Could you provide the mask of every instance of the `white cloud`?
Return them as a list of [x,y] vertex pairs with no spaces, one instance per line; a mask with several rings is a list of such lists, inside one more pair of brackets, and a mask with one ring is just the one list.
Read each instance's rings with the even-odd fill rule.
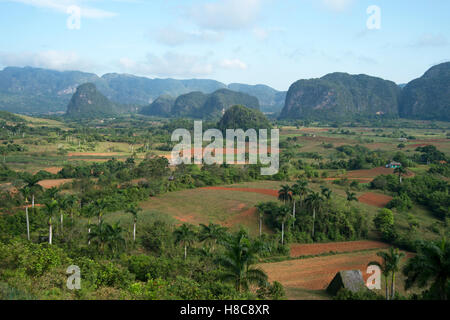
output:
[[245,70],[249,67],[245,63],[238,59],[223,59],[223,60],[219,62],[219,66],[226,69],[236,69]]
[[332,10],[334,11],[341,12],[347,9],[349,6],[353,4],[354,0],[322,0],[322,2],[327,8]]
[[89,61],[78,56],[75,52],[48,50],[49,51],[35,52],[28,52],[16,53],[0,52],[0,64],[4,66],[9,66],[24,67],[26,66],[44,68],[62,71],[65,70],[75,70],[88,71],[92,72],[92,69],[94,69],[95,65]]
[[215,42],[219,41],[223,39],[223,35],[219,32],[207,30],[197,31],[186,31],[180,30],[176,28],[170,27],[159,29],[156,35],[156,40],[161,43],[167,45],[171,46],[175,46],[182,45],[188,43],[204,43]]
[[231,59],[213,60],[210,55],[192,55],[182,54],[175,52],[169,51],[162,55],[149,54],[143,59],[139,61],[124,57],[119,60],[119,65],[121,72],[130,73],[143,76],[164,78],[168,77],[183,78],[192,78],[209,76],[220,69],[233,70],[245,70],[248,68],[247,64],[238,59]]
[[196,24],[203,28],[220,30],[221,29],[238,29],[250,26],[251,24],[255,22],[260,12],[263,0],[215,0],[217,1],[193,5],[187,11],[187,16],[193,19]]
[[136,61],[125,57],[119,60],[119,64],[123,71],[126,72],[146,76],[169,77],[192,77],[205,76],[211,74],[213,70],[213,66],[206,56],[199,56],[180,54],[173,52],[168,52],[163,55],[159,56],[152,54],[148,54],[144,60],[140,61]]
[[104,18],[109,18],[113,17],[117,15],[117,13],[112,12],[90,7],[82,5],[83,2],[90,2],[87,0],[84,1],[80,0],[5,0],[7,1],[21,3],[32,6],[36,7],[50,9],[62,13],[67,14],[67,10],[70,6],[75,5],[81,7],[81,16],[85,18],[99,19]]

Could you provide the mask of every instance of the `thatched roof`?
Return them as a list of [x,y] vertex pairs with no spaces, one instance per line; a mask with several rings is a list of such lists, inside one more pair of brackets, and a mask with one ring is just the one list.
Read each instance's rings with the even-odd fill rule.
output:
[[334,278],[330,283],[326,290],[329,294],[336,295],[340,289],[344,288],[349,290],[355,293],[365,288],[365,285],[361,271],[357,270],[351,270],[347,271],[342,271],[338,272]]

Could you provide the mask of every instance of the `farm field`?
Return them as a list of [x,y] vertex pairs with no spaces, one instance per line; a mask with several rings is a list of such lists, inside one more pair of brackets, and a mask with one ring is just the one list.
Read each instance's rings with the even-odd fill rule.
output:
[[[371,188],[370,183],[380,175],[393,175],[395,170],[384,167],[383,162],[371,167],[367,162],[364,168],[356,170],[331,169],[324,166],[332,161],[348,161],[356,156],[351,152],[377,152],[388,162],[400,151],[412,160],[416,153],[414,143],[408,141],[402,150],[398,149],[399,138],[377,136],[373,128],[341,128],[356,134],[342,134],[333,128],[311,127],[307,128],[281,127],[281,170],[286,174],[272,180],[244,178],[242,182],[230,184],[223,182],[223,176],[232,177],[226,168],[201,166],[195,169],[167,166],[162,174],[158,174],[159,166],[140,167],[168,154],[165,145],[144,139],[137,141],[105,141],[104,137],[122,140],[103,132],[97,141],[90,141],[83,135],[64,135],[65,130],[72,130],[69,124],[53,120],[33,122],[33,126],[46,126],[63,130],[51,138],[33,137],[21,137],[13,142],[26,147],[25,151],[6,154],[4,158],[5,165],[18,174],[27,173],[42,176],[38,183],[43,188],[36,196],[36,208],[43,213],[48,211],[46,206],[55,192],[60,199],[74,194],[80,197],[77,204],[75,230],[87,242],[88,223],[96,222],[100,211],[102,221],[121,230],[129,257],[138,254],[152,255],[143,244],[148,245],[148,238],[140,238],[160,222],[167,223],[171,243],[165,245],[171,257],[182,256],[182,247],[175,241],[173,232],[187,226],[199,233],[186,250],[188,263],[208,257],[210,242],[200,241],[201,224],[216,224],[226,228],[230,235],[242,229],[247,230],[250,238],[259,239],[260,212],[255,206],[270,203],[279,206],[292,203],[277,200],[282,186],[292,188],[299,180],[307,182],[307,194],[317,193],[325,200],[324,190],[330,191],[327,205],[331,211],[335,207],[346,216],[358,212],[367,223],[367,233],[364,237],[354,236],[347,238],[365,240],[332,242],[327,238],[312,240],[309,232],[286,235],[289,242],[280,252],[281,230],[277,218],[269,220],[270,213],[263,213],[262,237],[270,249],[268,256],[261,257],[259,264],[267,274],[270,282],[277,281],[283,285],[287,299],[331,299],[324,289],[338,271],[356,269],[364,271],[368,262],[379,259],[375,254],[392,246],[382,240],[382,235],[375,228],[374,217],[396,197],[396,192]],[[445,231],[445,225],[439,222],[429,207],[415,203],[409,210],[393,210],[395,229],[404,234],[411,234],[412,220],[414,224],[414,234],[425,240],[438,240]],[[6,210],[0,211],[3,216],[23,215],[25,204],[20,190],[24,185],[19,178],[0,182],[0,190],[18,199]],[[426,141],[445,150],[447,143],[441,131],[435,130],[436,135],[428,136],[431,130],[412,130],[408,133],[421,138],[416,144],[425,145]],[[428,174],[429,165],[418,164],[408,168],[403,177],[404,181]],[[311,208],[304,200],[297,208],[304,222],[296,225],[309,228],[312,216]],[[133,186],[134,192],[141,192],[132,203],[139,210],[136,221],[129,209],[131,202],[127,200],[128,186]],[[34,230],[30,238],[39,239],[48,232],[48,221],[42,221],[39,228]],[[63,235],[58,216],[54,221],[55,238],[59,241]],[[98,194],[102,201],[111,201],[112,205],[102,212],[97,207]],[[404,278],[400,275],[396,282],[401,294],[411,294],[403,291]],[[134,245],[133,227],[137,221],[137,239]],[[190,186],[179,182],[190,175]],[[246,174],[245,167],[236,166],[242,176]],[[92,164],[101,168],[93,177]],[[72,168],[63,175],[59,172],[66,167]],[[367,147],[366,151],[357,150],[356,145]],[[73,168],[82,168],[78,177]],[[290,234],[292,225],[286,226],[286,232]],[[353,194],[353,200],[348,200],[348,193]],[[346,239],[344,233],[338,239]],[[158,242],[152,239],[151,246]],[[386,133],[394,130],[385,128]]]
[[[369,276],[366,271],[368,263],[372,261],[382,261],[376,254],[380,249],[357,252],[343,253],[339,254],[310,258],[289,260],[280,262],[261,264],[260,266],[269,276],[272,281],[279,281],[286,289],[288,299],[295,300],[313,300],[330,299],[325,290],[338,271],[345,270],[361,270],[365,282]],[[402,287],[404,278],[400,275],[396,282],[398,287]],[[384,286],[383,283],[379,294],[383,294]]]

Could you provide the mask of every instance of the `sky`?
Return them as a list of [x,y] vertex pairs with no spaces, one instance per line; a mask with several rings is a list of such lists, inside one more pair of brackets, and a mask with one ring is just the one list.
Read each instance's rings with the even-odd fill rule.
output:
[[207,0],[0,0],[0,68],[8,66],[29,66],[60,70],[77,70],[101,74],[113,72],[133,74],[153,78],[172,78],[179,79],[206,78],[228,83],[266,84],[280,90],[287,90],[292,83],[300,79],[318,78],[332,72],[362,73],[402,83],[406,83],[420,76],[433,65],[450,60],[450,1],[444,0]]

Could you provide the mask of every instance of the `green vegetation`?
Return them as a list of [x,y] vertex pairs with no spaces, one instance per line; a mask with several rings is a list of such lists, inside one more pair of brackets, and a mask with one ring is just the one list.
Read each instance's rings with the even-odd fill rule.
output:
[[446,62],[435,66],[429,69],[421,78],[411,81],[402,91],[401,101],[399,109],[399,113],[401,117],[408,118],[430,120],[437,120],[450,121],[449,107],[450,103],[450,62]]
[[257,99],[244,93],[224,89],[220,89],[210,94],[205,94],[201,92],[193,92],[180,96],[175,100],[165,97],[161,97],[149,106],[142,109],[140,113],[147,115],[158,116],[183,117],[215,120],[220,118],[226,110],[235,105],[243,105],[249,108],[259,110],[259,103]]
[[87,83],[78,87],[67,107],[66,117],[77,119],[84,118],[94,118],[111,117],[119,112],[119,108],[111,102],[103,95],[98,91],[95,85],[91,83]]
[[384,115],[390,117],[398,115],[398,102],[400,90],[395,83],[381,79],[363,75],[351,75],[343,73],[334,73],[325,76],[319,79],[307,80],[301,80],[291,85],[286,98],[286,103],[280,117],[283,119],[298,119],[343,120],[358,116],[375,117],[378,115]]
[[[260,176],[261,165],[183,165],[171,167],[167,159],[173,146],[169,135],[177,128],[193,129],[193,121],[184,119],[158,119],[135,115],[118,115],[108,119],[40,119],[6,114],[0,129],[0,186],[0,297],[8,299],[278,299],[301,297],[330,299],[325,292],[304,287],[294,287],[283,281],[268,283],[266,276],[277,274],[280,270],[268,271],[273,262],[313,261],[318,256],[326,262],[345,258],[364,266],[374,259],[379,248],[343,253],[333,247],[336,241],[352,246],[352,240],[382,240],[402,249],[419,253],[422,243],[432,243],[448,235],[448,156],[447,127],[442,123],[408,123],[408,128],[380,127],[380,123],[337,127],[327,124],[307,123],[290,126],[263,118],[251,118],[257,111],[240,107],[233,107],[225,113],[245,128],[270,125],[280,128],[280,172],[272,177]],[[394,270],[394,281],[389,270],[389,297],[393,299],[421,299],[442,297],[438,291],[433,291],[435,279],[430,276],[423,286],[415,281],[407,293],[403,285],[408,276],[403,274],[403,267],[411,260],[409,252]],[[66,290],[66,268],[73,263],[82,269],[82,290]],[[384,299],[379,292],[354,294],[343,292],[337,296],[343,299]],[[299,253],[307,245],[328,247],[323,252]],[[400,172],[385,168],[390,161],[398,161],[406,171]],[[218,127],[216,122],[204,122],[203,130]],[[398,150],[399,138],[406,147]],[[234,127],[229,121],[224,127]]]

